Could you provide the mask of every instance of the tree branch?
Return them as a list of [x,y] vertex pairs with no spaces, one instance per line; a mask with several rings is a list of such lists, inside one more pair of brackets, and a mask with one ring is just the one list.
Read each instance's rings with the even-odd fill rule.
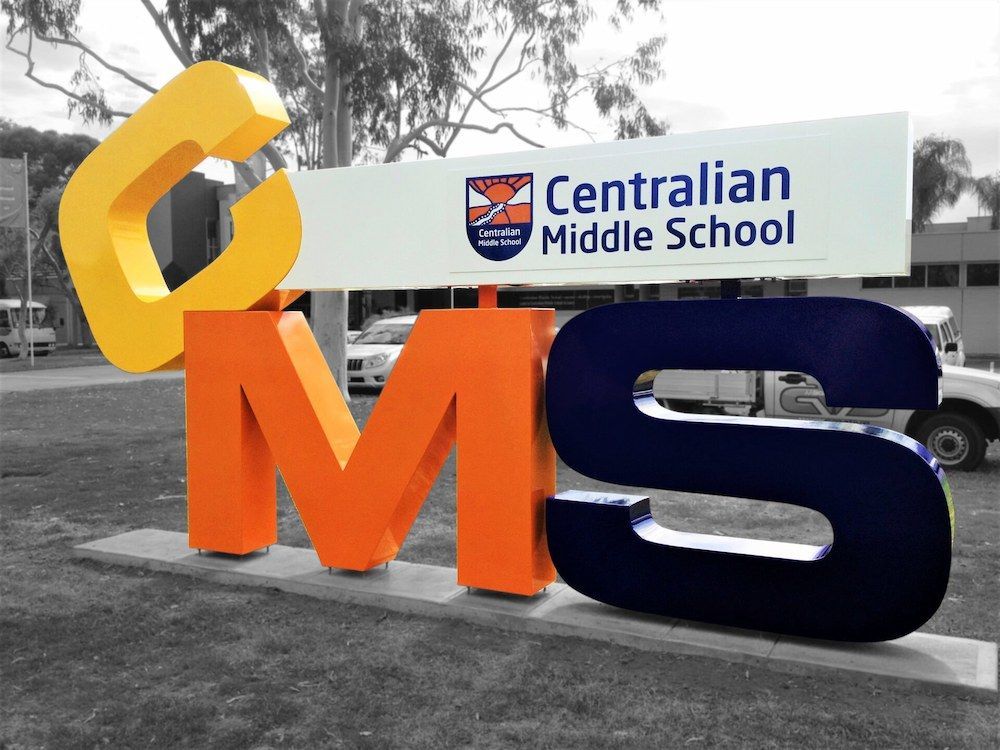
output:
[[259,149],[275,171],[283,168],[287,168],[287,162],[284,157],[276,147],[272,141],[269,141]]
[[[494,59],[485,77],[474,91],[463,82],[459,81],[458,85],[465,88],[471,95],[459,118],[458,122],[465,123],[476,100],[481,100],[481,95],[488,85],[519,30],[517,25],[513,24],[510,32],[500,50]],[[452,132],[442,148],[445,154],[449,151],[458,136],[460,129],[454,127]],[[519,63],[519,69],[523,62],[527,48],[534,36],[533,30],[522,45]]]
[[269,36],[265,27],[259,26],[253,30],[258,62],[259,74],[265,78],[270,79],[271,56]]
[[[60,92],[70,99],[89,106],[94,106],[96,102],[88,100],[81,95],[59,84],[43,80],[34,74],[35,63],[31,55],[32,32],[28,31],[29,39],[28,51],[22,51],[13,47],[13,37],[9,37],[5,47],[15,54],[27,59],[27,67],[25,71],[25,76],[39,85]],[[131,116],[131,112],[119,110],[103,105],[103,109],[109,116],[126,118]]]
[[296,42],[290,31],[287,27],[281,26],[287,37],[293,52],[295,55],[299,65],[299,71],[308,89],[321,98],[324,94],[324,90],[312,77],[309,71],[309,63],[303,51]]
[[70,38],[52,37],[37,33],[35,35],[39,40],[57,45],[66,45],[82,50],[84,54],[90,56],[107,69],[121,76],[133,84],[151,93],[156,93],[158,89],[131,74],[124,69],[110,63],[88,46],[79,40],[75,35]]
[[[509,48],[519,30],[518,24],[513,24],[511,30],[500,51],[499,51],[485,77],[478,88],[482,89],[485,88],[492,78],[498,68],[499,64]],[[531,33],[522,48],[522,56],[524,48],[530,41],[535,33]]]
[[195,62],[191,50],[189,41],[178,33],[179,39],[174,37],[166,21],[157,11],[150,0],[139,0],[151,17],[173,53],[184,67],[191,67]]
[[446,149],[425,136],[421,135],[415,138],[415,141],[419,142],[425,145],[438,156],[444,158],[447,153]]
[[[538,108],[525,106],[507,107],[495,107],[487,102],[484,96],[479,95],[466,84],[460,82],[459,86],[469,93],[470,97],[481,104],[489,113],[505,118],[510,112],[526,112],[538,115],[554,121],[555,117],[552,113],[553,106]],[[563,118],[562,122],[585,134],[593,141],[596,133],[573,121]],[[586,91],[586,87],[581,88],[567,96],[567,102]]]
[[539,59],[534,57],[530,58],[527,57],[527,50],[534,38],[535,33],[533,30],[523,43],[519,58],[518,64],[512,72],[497,81],[491,85],[487,85],[492,74],[485,80],[479,88],[480,94],[487,94],[502,86],[520,74],[531,64]]
[[[425,131],[435,128],[445,128],[457,130],[472,130],[489,134],[495,134],[502,130],[507,130],[520,140],[527,144],[537,148],[544,148],[544,146],[521,133],[512,123],[504,121],[491,127],[475,123],[437,119],[427,121],[417,126],[387,149],[383,162],[387,163],[395,159],[397,155],[414,141],[424,136]],[[444,156],[447,152],[447,146],[438,146],[435,152]]]

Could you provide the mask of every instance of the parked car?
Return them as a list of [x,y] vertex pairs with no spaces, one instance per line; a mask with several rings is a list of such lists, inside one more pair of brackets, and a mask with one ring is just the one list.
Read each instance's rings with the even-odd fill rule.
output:
[[347,330],[346,339],[346,343],[349,344],[353,343],[361,333],[361,330]]
[[416,321],[416,315],[382,318],[359,334],[347,347],[348,386],[355,385],[383,388],[409,336]]
[[659,372],[653,382],[653,396],[663,405],[673,410],[688,413],[723,414],[851,422],[876,425],[906,434],[924,444],[946,469],[973,470],[982,462],[988,442],[1000,439],[1000,375],[970,368],[943,365],[942,400],[938,410],[882,409],[842,407],[828,407],[820,384],[812,376],[796,372],[665,370]]
[[961,367],[965,365],[966,358],[961,334],[952,311],[948,306],[908,306],[901,308],[915,317],[923,323],[931,335],[943,364],[954,365]]
[[[21,347],[21,342],[18,329],[21,312],[21,303],[19,299],[0,299],[0,357],[4,358],[19,355]],[[33,347],[35,356],[43,356],[54,350],[56,345],[56,334],[51,322],[48,318],[45,305],[37,302],[31,302],[31,319],[33,326],[33,332],[29,334],[27,324],[25,328],[26,336],[30,336],[29,342],[33,339]]]

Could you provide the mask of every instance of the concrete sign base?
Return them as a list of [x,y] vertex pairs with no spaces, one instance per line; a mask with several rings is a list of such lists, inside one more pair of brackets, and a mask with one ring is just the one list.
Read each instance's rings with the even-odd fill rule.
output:
[[598,603],[559,583],[530,598],[467,590],[455,584],[454,569],[399,561],[364,573],[325,569],[319,565],[314,550],[276,545],[266,551],[240,557],[218,554],[200,554],[189,548],[186,533],[143,529],[76,546],[75,555],[109,564],[125,565],[198,577],[220,583],[268,587],[302,595],[420,615],[461,619],[483,625],[533,633],[587,638],[639,649],[712,657],[734,662],[754,663],[781,671],[800,673],[842,672],[938,692],[956,693],[996,701],[998,690],[998,652],[996,643],[917,632],[889,643],[851,644],[790,638],[761,632],[730,629],[634,613]]

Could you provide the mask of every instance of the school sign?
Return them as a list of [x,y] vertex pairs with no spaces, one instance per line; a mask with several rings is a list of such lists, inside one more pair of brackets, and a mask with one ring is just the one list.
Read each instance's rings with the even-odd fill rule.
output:
[[[200,63],[175,78],[117,130],[80,166],[65,192],[59,217],[65,255],[96,339],[111,362],[132,372],[184,367],[187,393],[189,544],[202,549],[243,555],[276,542],[275,468],[280,470],[322,564],[362,571],[394,559],[451,447],[457,445],[457,580],[467,586],[530,597],[561,575],[570,586],[600,601],[638,611],[806,636],[858,641],[893,639],[921,626],[940,605],[949,576],[953,522],[948,480],[926,449],[903,435],[869,426],[676,414],[652,399],[650,372],[666,368],[802,370],[819,379],[832,406],[937,408],[939,362],[923,327],[899,309],[860,300],[818,298],[636,303],[604,306],[579,315],[555,334],[553,310],[489,309],[423,311],[363,432],[359,431],[301,314],[280,312],[301,290],[664,281],[675,279],[898,274],[909,268],[909,118],[892,114],[495,156],[273,175],[235,205],[236,239],[217,261],[172,293],[165,287],[145,233],[145,216],[156,200],[208,155],[244,160],[289,123],[275,90],[261,77],[218,63]],[[787,502],[816,510],[830,521],[835,541],[825,547],[680,533],[655,523],[643,496],[556,491],[556,454],[583,474],[611,483]]]
[[906,274],[909,267],[909,190],[911,147],[908,115],[893,114],[702,133],[491,156],[296,173],[288,176],[302,219],[302,242],[292,270],[278,285],[283,289],[419,288],[489,284],[638,283],[698,279]]

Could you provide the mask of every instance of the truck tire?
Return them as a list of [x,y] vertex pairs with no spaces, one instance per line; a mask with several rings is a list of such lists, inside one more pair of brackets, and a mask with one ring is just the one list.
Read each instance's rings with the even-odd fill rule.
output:
[[963,471],[972,471],[978,467],[985,455],[987,444],[983,430],[974,420],[962,414],[954,412],[947,412],[929,417],[917,430],[916,439],[926,446],[944,468]]
[[7,358],[11,356],[9,348],[7,344],[3,342],[0,342],[0,358]]

